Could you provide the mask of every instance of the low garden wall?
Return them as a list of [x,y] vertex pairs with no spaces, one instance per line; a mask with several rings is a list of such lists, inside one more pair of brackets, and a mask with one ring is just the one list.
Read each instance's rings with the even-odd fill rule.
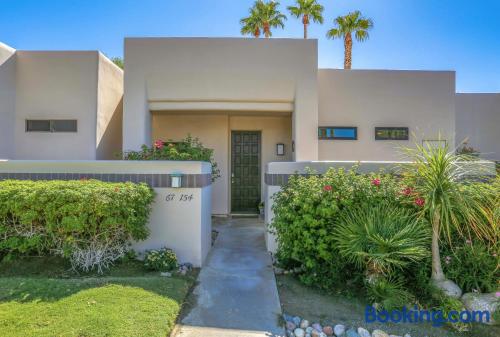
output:
[[[395,172],[403,164],[409,164],[412,162],[380,161],[304,161],[302,162],[271,162],[266,165],[265,178],[265,222],[267,227],[272,221],[274,216],[272,208],[273,204],[273,195],[279,191],[283,185],[287,183],[290,176],[295,175],[307,175],[312,171],[318,174],[322,174],[326,172],[331,168],[337,169],[342,168],[348,170],[354,166],[358,166],[358,173],[366,173],[379,172],[382,170],[386,172]],[[470,178],[485,177],[494,177],[496,173],[495,163],[490,161],[482,161],[468,162],[463,164],[477,167],[477,170],[469,170],[476,172],[476,176]],[[277,248],[276,240],[273,234],[268,231],[266,235],[266,244],[269,251],[275,253]]]
[[[175,251],[180,263],[188,262],[198,267],[202,265],[211,247],[211,164],[206,162],[184,161],[36,161],[14,160],[0,160],[0,180],[14,179],[19,180],[69,180],[94,179],[106,182],[122,182],[145,183],[152,187],[156,194],[149,219],[148,228],[150,232],[146,240],[133,243],[132,248],[138,252],[165,247],[169,247]],[[172,187],[172,177],[180,177],[180,187]]]

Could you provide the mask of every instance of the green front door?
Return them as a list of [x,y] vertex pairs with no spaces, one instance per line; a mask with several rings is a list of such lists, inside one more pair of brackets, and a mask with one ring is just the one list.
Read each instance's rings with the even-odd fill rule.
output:
[[257,213],[261,195],[261,176],[260,174],[261,160],[260,156],[261,152],[261,135],[260,131],[232,131],[231,138],[231,211],[234,213]]

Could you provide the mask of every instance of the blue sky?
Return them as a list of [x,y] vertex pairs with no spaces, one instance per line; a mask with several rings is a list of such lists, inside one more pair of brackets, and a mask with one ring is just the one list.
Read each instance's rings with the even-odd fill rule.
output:
[[[319,65],[323,68],[341,68],[343,64],[343,44],[340,40],[332,41],[325,38],[326,31],[331,27],[333,18],[353,10],[358,9],[374,20],[375,25],[369,41],[354,46],[353,68],[449,70],[457,70],[457,92],[500,92],[500,0],[323,0],[325,21],[323,26],[311,25],[310,37],[319,39]],[[0,41],[18,49],[29,50],[100,50],[109,56],[121,56],[123,52],[123,38],[129,36],[240,36],[239,19],[246,15],[253,0],[0,0]],[[302,37],[302,27],[299,20],[289,17],[284,31],[274,31],[274,37]],[[281,1],[281,9],[285,9],[293,0]]]

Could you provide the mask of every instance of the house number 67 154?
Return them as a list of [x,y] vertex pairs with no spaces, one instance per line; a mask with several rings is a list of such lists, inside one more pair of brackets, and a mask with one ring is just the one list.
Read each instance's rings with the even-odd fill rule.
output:
[[[178,201],[185,202],[190,202],[194,199],[193,194],[180,194]],[[165,200],[168,202],[175,201],[176,197],[176,194],[171,193],[166,195]]]

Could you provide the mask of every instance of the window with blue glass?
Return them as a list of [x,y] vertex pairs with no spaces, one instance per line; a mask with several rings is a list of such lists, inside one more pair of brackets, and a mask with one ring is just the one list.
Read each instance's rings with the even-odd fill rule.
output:
[[328,140],[357,140],[357,127],[352,127],[335,126],[331,127],[318,127],[318,135],[319,139]]

